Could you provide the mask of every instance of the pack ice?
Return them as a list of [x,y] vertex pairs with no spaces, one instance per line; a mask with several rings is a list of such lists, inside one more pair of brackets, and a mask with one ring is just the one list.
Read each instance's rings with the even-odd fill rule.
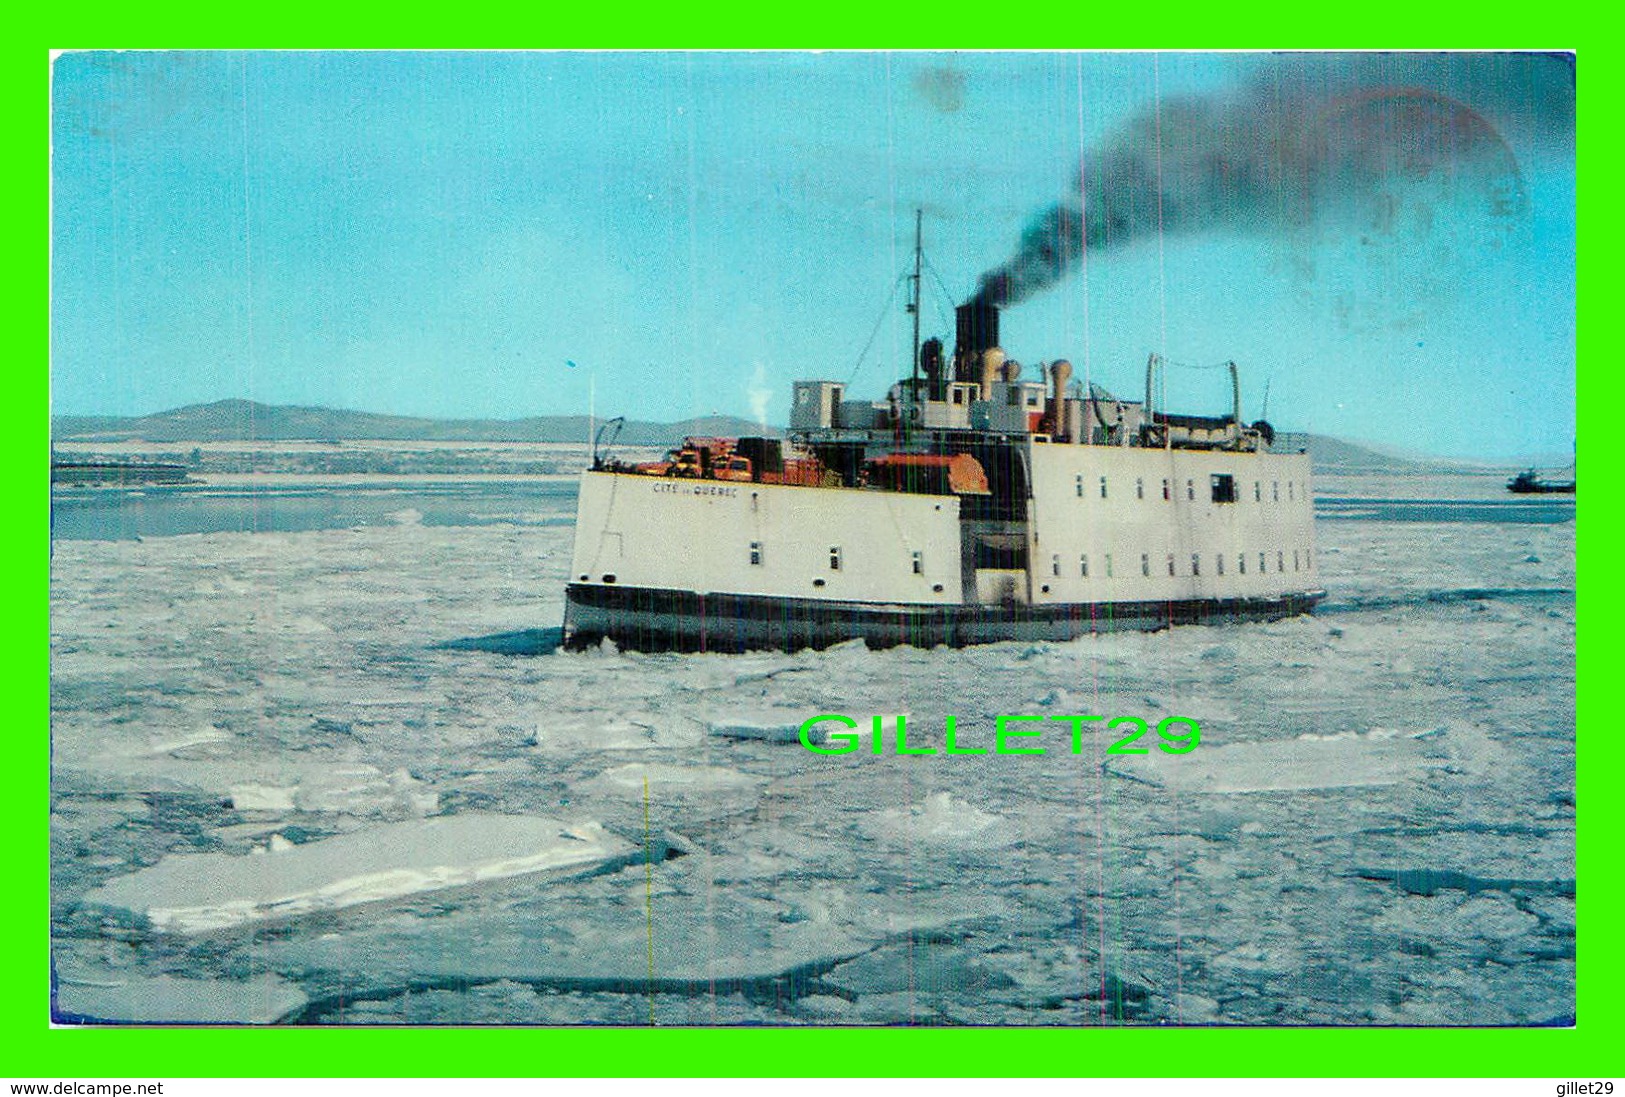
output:
[[164,933],[198,934],[259,922],[282,920],[441,890],[531,875],[568,875],[625,864],[639,855],[637,847],[591,823],[573,826],[547,817],[467,814],[386,825],[301,845],[273,841],[270,851],[251,856],[216,853],[170,855],[147,869],[112,880],[86,895],[83,909]]

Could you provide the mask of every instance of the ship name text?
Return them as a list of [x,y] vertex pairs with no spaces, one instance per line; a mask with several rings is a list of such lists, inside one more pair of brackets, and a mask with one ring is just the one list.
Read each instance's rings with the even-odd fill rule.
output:
[[739,488],[702,483],[684,483],[676,481],[660,481],[653,484],[653,492],[659,494],[705,495],[712,496],[735,497],[739,494]]

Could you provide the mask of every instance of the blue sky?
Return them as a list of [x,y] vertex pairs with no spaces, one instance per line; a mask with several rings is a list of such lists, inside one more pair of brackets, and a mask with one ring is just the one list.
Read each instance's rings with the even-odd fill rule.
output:
[[[1339,185],[1295,191],[1271,173],[1262,205],[1301,210],[1179,222],[1179,197],[1164,187],[1160,230],[1093,244],[1054,282],[1004,311],[1003,344],[1024,363],[1066,357],[1097,383],[1136,394],[1150,351],[1193,366],[1240,362],[1248,417],[1259,415],[1265,382],[1274,423],[1444,455],[1508,458],[1568,452],[1574,436],[1574,160],[1570,71],[1562,59],[1497,56],[1410,59],[1183,54],[715,54],[77,53],[60,56],[53,72],[53,411],[136,414],[229,397],[417,415],[505,418],[586,411],[590,377],[599,414],[670,420],[715,411],[785,421],[792,379],[828,376],[877,397],[909,366],[909,322],[892,290],[910,261],[915,208],[923,208],[929,265],[923,328],[952,339],[952,308],[1010,256],[1034,215],[1080,191],[1079,172],[1130,142],[1171,176],[1206,155],[1179,121],[1181,104],[1216,104],[1223,156],[1329,140],[1356,151],[1316,152]],[[1214,370],[1171,370],[1170,402],[1192,411],[1223,410],[1229,393]],[[1256,131],[1244,107],[1261,88],[1272,106]],[[1517,209],[1493,203],[1515,183]]]

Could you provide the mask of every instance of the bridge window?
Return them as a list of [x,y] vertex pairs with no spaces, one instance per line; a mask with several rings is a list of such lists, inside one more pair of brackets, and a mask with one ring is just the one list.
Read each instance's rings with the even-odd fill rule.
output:
[[1226,474],[1211,474],[1210,479],[1212,502],[1217,503],[1234,503],[1236,499],[1235,481],[1232,475]]
[[749,563],[753,566],[761,566],[763,563],[763,544],[759,541],[751,541],[749,547]]

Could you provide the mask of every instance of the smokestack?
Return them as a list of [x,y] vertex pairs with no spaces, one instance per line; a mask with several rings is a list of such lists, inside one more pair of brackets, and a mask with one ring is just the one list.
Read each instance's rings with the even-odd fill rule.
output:
[[961,381],[976,380],[975,372],[981,360],[982,353],[999,345],[999,310],[994,303],[974,299],[956,308],[955,379]]
[[1053,390],[1049,412],[1053,435],[1059,439],[1072,440],[1073,436],[1069,419],[1066,397],[1066,386],[1072,375],[1072,366],[1067,360],[1057,360],[1051,367]]
[[1001,371],[1001,379],[1008,383],[1012,383],[1018,380],[1021,373],[1021,364],[1017,361],[1012,359],[1005,362]]
[[997,347],[991,347],[982,352],[980,373],[981,399],[985,401],[992,399],[994,384],[1006,363],[1004,351]]

